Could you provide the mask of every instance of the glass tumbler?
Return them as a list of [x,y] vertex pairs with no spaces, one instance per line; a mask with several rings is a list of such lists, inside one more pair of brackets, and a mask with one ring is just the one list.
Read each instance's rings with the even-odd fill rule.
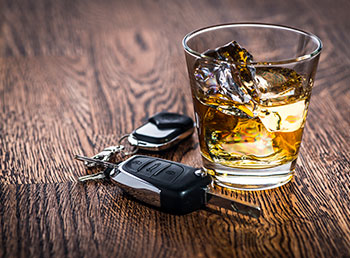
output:
[[[269,24],[245,23],[247,24],[225,24],[208,27],[194,31],[184,37],[183,42],[189,76],[201,153],[204,169],[213,177],[215,184],[229,188],[243,190],[258,190],[274,188],[287,183],[293,177],[306,118],[316,71],[322,47],[320,39],[313,34],[289,27]],[[236,53],[241,59],[229,58],[233,54],[226,50],[228,45],[235,41],[242,49]],[[249,74],[251,80],[245,80]],[[221,52],[221,59],[216,53]],[[252,57],[247,59],[247,55]]]

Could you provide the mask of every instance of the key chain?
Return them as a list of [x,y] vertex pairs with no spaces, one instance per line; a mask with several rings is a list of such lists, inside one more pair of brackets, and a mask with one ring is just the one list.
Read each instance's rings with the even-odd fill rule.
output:
[[123,190],[135,198],[146,203],[158,208],[163,211],[174,214],[186,214],[202,208],[208,204],[210,204],[253,217],[258,219],[261,213],[260,207],[252,204],[235,200],[226,196],[217,195],[212,187],[212,180],[210,176],[199,168],[192,167],[179,163],[158,158],[140,155],[135,155],[117,164],[76,155],[75,159],[86,162],[94,162],[106,168],[105,170],[95,174],[80,177],[79,181],[83,182],[88,180],[105,179],[109,179]]
[[[112,160],[118,152],[123,156],[123,157],[133,155],[137,153],[139,149],[156,152],[168,149],[174,146],[192,134],[194,130],[194,122],[190,117],[175,113],[165,112],[161,112],[154,115],[148,119],[148,122],[134,130],[132,133],[122,136],[118,141],[118,145],[105,148],[105,149],[92,157],[92,159],[96,159],[108,162]],[[95,162],[85,161],[84,165],[91,169],[99,165]],[[126,139],[133,148],[129,151],[125,151],[125,146],[122,144]]]

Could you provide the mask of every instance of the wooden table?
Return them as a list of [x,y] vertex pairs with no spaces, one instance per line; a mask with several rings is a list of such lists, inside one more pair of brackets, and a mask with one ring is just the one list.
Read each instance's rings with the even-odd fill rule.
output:
[[[0,158],[0,257],[253,257],[350,257],[350,145],[350,92],[349,1],[306,0],[284,1],[231,1],[227,0],[213,1],[142,1],[130,0],[116,1],[0,0]],[[184,113],[193,116],[193,111],[185,62],[181,41],[185,34],[197,28],[213,24],[244,21],[276,23],[300,28],[314,33],[320,37],[324,44],[295,176],[292,182],[278,189],[247,193],[233,192],[231,196],[261,205],[263,214],[259,220],[223,211],[212,212],[203,210],[183,216],[169,215],[135,202],[126,196],[115,186],[107,182],[77,183],[77,177],[86,174],[82,164],[71,159],[74,154],[92,155],[107,146],[115,143],[120,136],[131,131],[156,112],[166,110]],[[171,151],[153,155],[195,166],[201,165],[197,139],[196,135]]]

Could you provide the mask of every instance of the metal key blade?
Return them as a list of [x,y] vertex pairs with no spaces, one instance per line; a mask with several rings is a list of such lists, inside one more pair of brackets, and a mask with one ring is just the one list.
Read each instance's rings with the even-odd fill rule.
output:
[[82,182],[90,180],[94,180],[103,179],[107,178],[108,179],[111,174],[112,170],[115,171],[119,166],[118,164],[112,163],[105,161],[99,160],[92,158],[87,157],[79,155],[75,155],[75,159],[86,162],[94,162],[107,168],[102,172],[99,172],[95,174],[90,175],[82,176],[77,179],[81,182]]
[[114,168],[118,168],[119,165],[118,164],[109,162],[96,159],[87,157],[85,156],[77,155],[76,154],[74,158],[81,161],[93,162],[106,167]]
[[105,176],[103,172],[99,172],[101,173],[98,173],[90,175],[82,176],[77,179],[81,182],[92,180],[104,179],[105,177]]
[[207,202],[207,204],[211,204],[220,207],[233,211],[246,215],[253,217],[257,219],[260,217],[261,211],[260,207],[252,204],[227,198],[221,195],[214,193],[212,189],[210,187],[206,188],[206,194],[211,196]]

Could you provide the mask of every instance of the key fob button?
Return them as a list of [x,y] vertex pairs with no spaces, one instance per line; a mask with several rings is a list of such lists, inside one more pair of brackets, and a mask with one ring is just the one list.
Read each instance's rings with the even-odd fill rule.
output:
[[151,163],[153,160],[147,157],[136,157],[128,162],[124,165],[125,169],[127,172],[136,173],[140,171],[145,167],[147,166],[147,164]]
[[167,168],[162,170],[152,176],[152,179],[165,183],[170,183],[174,181],[180,175],[181,175],[184,170],[181,166],[174,164],[170,164],[172,165]]
[[146,175],[144,176],[150,177],[153,175],[160,173],[163,170],[169,167],[170,167],[171,164],[170,163],[158,160],[156,160],[152,162],[142,167],[143,168],[139,170],[139,174]]

